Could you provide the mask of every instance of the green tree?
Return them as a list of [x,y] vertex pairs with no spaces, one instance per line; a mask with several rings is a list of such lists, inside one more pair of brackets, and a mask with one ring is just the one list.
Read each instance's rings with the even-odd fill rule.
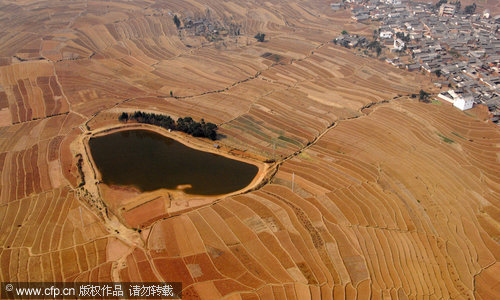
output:
[[340,33],[343,35],[347,35],[349,33],[345,30],[344,30]]
[[121,113],[118,119],[121,122],[127,122],[129,118],[128,114],[126,112],[122,112],[122,115]]
[[445,4],[449,1],[445,0],[440,0],[436,3],[435,7],[438,8],[443,4]]
[[253,37],[255,38],[260,42],[264,42],[265,38],[265,34],[263,33],[258,33]]
[[173,20],[177,28],[179,28],[181,23],[180,22],[179,17],[178,19],[177,15],[174,15]]
[[469,5],[464,8],[464,12],[465,14],[469,14],[470,15],[475,13],[476,8],[476,4],[474,3],[471,5]]
[[419,100],[422,101],[426,102],[428,99],[430,94],[421,89],[419,93]]
[[129,119],[135,120],[140,123],[144,123],[162,127],[162,128],[181,131],[196,137],[202,137],[209,138],[213,140],[217,140],[217,135],[216,130],[218,129],[216,124],[211,123],[207,123],[202,119],[200,123],[195,121],[190,117],[179,118],[176,123],[170,116],[158,114],[141,112],[142,111],[137,111],[132,114],[122,113],[119,117],[120,122],[124,115]]
[[439,77],[441,76],[441,70],[437,69],[439,70],[435,70],[434,72],[438,78]]

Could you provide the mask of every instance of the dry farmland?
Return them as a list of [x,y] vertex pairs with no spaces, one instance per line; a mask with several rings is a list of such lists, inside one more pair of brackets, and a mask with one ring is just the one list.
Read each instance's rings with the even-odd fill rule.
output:
[[[422,90],[437,92],[428,75],[404,71],[374,58],[361,56],[358,51],[335,46],[330,41],[343,30],[371,36],[374,27],[353,22],[348,11],[333,12],[326,1],[221,1],[217,0],[129,1],[0,1],[0,281],[182,281],[184,299],[357,299],[494,299],[500,297],[500,130],[488,120],[482,106],[463,113],[446,104],[422,103],[410,96]],[[99,181],[83,140],[94,133],[122,126],[117,120],[119,113],[138,110],[208,121],[219,125],[219,152],[264,163],[262,181],[251,188],[232,195],[202,199],[184,198],[180,192],[173,199],[156,192],[141,196],[135,191],[112,192]],[[199,147],[212,147],[212,143],[177,133],[176,137]],[[258,42],[253,36],[259,32],[267,34],[264,42]],[[189,20],[204,22],[205,29],[191,26]],[[178,29],[173,21],[174,13],[182,20]],[[120,203],[132,194],[133,202]]]

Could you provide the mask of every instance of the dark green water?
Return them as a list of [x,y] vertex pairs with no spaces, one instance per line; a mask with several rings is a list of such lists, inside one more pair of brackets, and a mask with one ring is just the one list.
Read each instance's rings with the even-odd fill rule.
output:
[[258,170],[256,166],[214,154],[193,149],[174,140],[153,132],[145,130],[128,130],[114,133],[99,137],[91,138],[89,142],[92,156],[101,174],[103,182],[109,185],[134,186],[143,191],[152,191],[162,188],[173,189],[182,184],[189,184],[193,187],[183,190],[188,194],[211,195],[230,193],[246,187],[256,175]]

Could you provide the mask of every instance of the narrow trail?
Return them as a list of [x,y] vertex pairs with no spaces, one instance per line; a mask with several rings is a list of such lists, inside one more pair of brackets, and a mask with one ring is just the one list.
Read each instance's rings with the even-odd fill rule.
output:
[[395,101],[409,96],[411,95],[402,95],[393,98],[389,100],[384,100],[377,102],[372,102],[361,107],[358,111],[361,115],[358,115],[337,121],[328,126],[319,134],[305,146],[290,154],[276,161],[274,166],[269,169],[272,174],[271,176],[267,176],[265,180],[255,188],[241,193],[244,194],[258,190],[259,190],[271,182],[274,177],[279,170],[279,169],[285,162],[298,156],[313,146],[324,136],[331,130],[337,126],[341,122],[348,121],[360,118],[369,116],[374,110],[373,110],[368,113],[363,112],[363,110],[371,107],[377,105],[394,102]]
[[[315,51],[319,50],[329,44],[330,41],[321,43],[313,49],[304,57],[296,60],[292,59],[287,62],[274,63],[262,70],[260,70],[254,75],[233,83],[230,85],[222,89],[207,91],[197,94],[182,96],[158,95],[155,97],[165,99],[173,99],[180,100],[194,98],[210,94],[223,93],[241,84],[257,79],[268,81],[267,79],[261,76],[263,72],[270,70],[277,66],[293,65],[295,62],[299,62],[307,59],[314,55]],[[138,99],[155,95],[146,95],[144,96],[128,98],[117,102],[110,107],[92,114],[90,118],[81,126],[82,130],[86,130],[88,127],[88,123],[98,116],[101,112],[110,110],[117,107],[122,104]],[[274,89],[269,92],[254,99],[250,104],[248,111],[237,116],[229,120],[216,124],[219,126],[226,124],[234,120],[248,112],[254,104],[264,97],[283,89]],[[293,88],[297,83],[293,85],[285,85],[284,89]],[[71,112],[77,113],[71,110],[69,111]]]
[[[310,51],[307,55],[302,58],[294,60],[292,59],[286,63],[282,62],[278,63],[274,63],[270,65],[266,68],[262,70],[257,71],[254,75],[233,83],[232,84],[221,89],[207,91],[200,93],[191,95],[181,96],[160,95],[156,95],[157,98],[168,99],[168,98],[173,99],[180,100],[194,98],[204,96],[204,95],[221,93],[225,92],[239,85],[250,81],[255,79],[268,80],[261,76],[263,72],[270,70],[277,66],[292,65],[296,62],[300,62],[309,58],[313,55],[315,51],[324,47],[330,43],[328,42],[323,42]],[[82,127],[87,128],[87,124],[100,114],[101,112],[110,110],[122,104],[138,99],[151,96],[154,97],[154,95],[146,95],[144,96],[128,98],[117,102],[110,107],[92,114],[90,118],[84,123]],[[264,97],[269,95],[278,90],[274,89],[267,93],[256,98],[250,105],[249,110],[256,102]],[[244,114],[244,113],[235,117],[230,120],[217,124],[220,126],[230,122]],[[284,89],[294,87],[286,85]],[[71,110],[69,111],[71,112],[77,113]]]
[[171,98],[180,100],[185,99],[193,98],[203,96],[209,94],[221,93],[229,90],[243,83],[256,79],[261,78],[262,73],[268,71],[277,66],[281,66],[292,65],[296,62],[300,62],[309,58],[313,55],[315,51],[320,49],[329,44],[329,41],[321,43],[313,49],[304,57],[296,60],[292,59],[286,63],[284,62],[273,63],[266,68],[258,71],[253,75],[241,80],[235,82],[230,85],[220,89],[207,91],[200,93],[191,95],[181,96],[172,96],[168,95],[160,96],[156,96],[159,98]]

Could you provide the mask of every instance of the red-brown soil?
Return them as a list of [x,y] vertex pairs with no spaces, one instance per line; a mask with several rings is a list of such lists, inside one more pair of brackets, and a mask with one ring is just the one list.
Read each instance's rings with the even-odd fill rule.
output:
[[[348,11],[333,12],[325,1],[126,1],[0,1],[0,281],[182,281],[184,298],[285,299],[427,298],[498,299],[500,166],[500,130],[486,119],[484,107],[463,113],[449,106],[421,103],[407,96],[423,90],[435,92],[429,77],[419,73],[410,73],[328,42],[343,30],[370,36],[375,26],[354,23]],[[269,163],[265,178],[250,191],[209,199],[165,198],[165,194],[141,195],[133,191],[113,191],[101,184],[82,141],[94,132],[119,126],[118,113],[137,110],[167,114],[175,118],[187,116],[219,124],[221,154]],[[202,16],[220,24],[235,22],[241,25],[241,34],[212,41],[177,29],[169,13],[194,19]],[[195,147],[212,148],[212,142],[180,137]],[[266,33],[266,42],[259,43],[252,37],[258,32]],[[280,57],[278,62],[265,57],[266,52]]]

